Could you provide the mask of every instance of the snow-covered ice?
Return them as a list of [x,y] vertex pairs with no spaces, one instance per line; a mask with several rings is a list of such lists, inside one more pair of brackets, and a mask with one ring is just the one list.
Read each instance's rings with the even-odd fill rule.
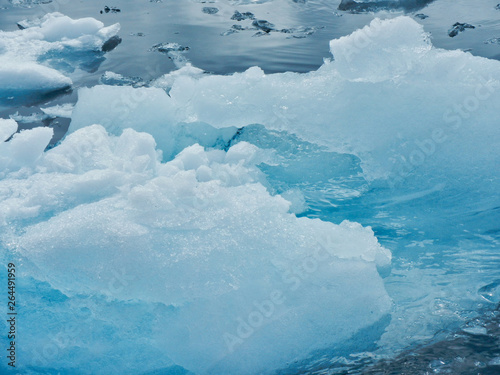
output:
[[9,98],[31,97],[69,88],[72,84],[71,79],[51,66],[50,54],[59,55],[54,57],[54,64],[63,61],[71,66],[71,52],[79,51],[100,52],[104,44],[118,33],[120,26],[116,24],[106,27],[101,22],[91,18],[85,18],[74,20],[59,13],[49,13],[38,20],[30,22],[28,27],[24,29],[10,32],[0,31],[0,100],[9,100]]
[[[370,228],[346,221],[339,225],[295,216],[289,212],[290,203],[278,195],[271,196],[265,186],[265,177],[255,166],[270,156],[249,143],[241,142],[225,151],[207,150],[196,144],[185,149],[169,162],[162,164],[153,136],[126,128],[120,136],[110,136],[99,124],[76,130],[54,149],[43,152],[51,137],[51,129],[37,128],[16,134],[11,141],[1,145],[4,177],[0,182],[2,222],[27,224],[21,234],[8,234],[7,248],[29,260],[23,271],[69,296],[98,293],[122,301],[132,300],[166,305],[170,310],[159,316],[169,324],[162,324],[161,345],[167,358],[195,373],[244,374],[266,373],[286,366],[291,359],[300,360],[316,350],[326,349],[347,340],[359,330],[377,324],[392,306],[377,269],[390,265],[391,253],[379,245]],[[113,290],[101,280],[111,265],[132,280],[125,288]],[[1,124],[13,132],[15,125],[11,120]],[[76,341],[75,346],[86,345]]]

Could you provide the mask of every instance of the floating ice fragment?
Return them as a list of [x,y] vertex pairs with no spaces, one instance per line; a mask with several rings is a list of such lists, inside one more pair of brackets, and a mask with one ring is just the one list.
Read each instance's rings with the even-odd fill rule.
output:
[[146,84],[140,77],[126,77],[120,74],[115,73],[113,72],[107,71],[100,77],[99,82],[102,84],[106,85],[121,86],[125,86],[140,87]]
[[488,44],[500,44],[500,38],[491,38],[487,40],[483,43]]
[[471,29],[475,29],[475,26],[466,23],[462,23],[456,22],[452,27],[452,28],[448,30],[448,35],[451,37],[455,37],[459,32],[463,32],[467,28]]
[[154,51],[156,51],[167,54],[171,52],[182,52],[190,50],[188,46],[183,46],[177,43],[160,43],[155,45],[149,50]]
[[240,12],[236,10],[231,18],[232,20],[241,21],[248,19],[254,20],[255,18],[254,14],[250,12],[248,12],[240,13]]
[[47,4],[52,3],[53,0],[9,0],[10,3],[15,6],[20,7],[27,8],[31,8],[36,5]]
[[203,7],[201,12],[212,15],[215,14],[219,12],[219,9],[215,7]]
[[[119,8],[115,7],[113,7],[105,6],[104,9],[104,13],[118,13],[122,11]],[[103,12],[103,11],[100,11],[101,15]]]
[[271,23],[266,20],[255,20],[252,22],[252,26],[256,27],[256,28],[261,30],[266,33],[270,33],[269,32],[274,30],[275,25]]
[[40,108],[45,114],[51,117],[71,118],[72,113],[75,106],[71,103],[65,103],[65,104],[53,106],[52,107]]
[[[11,96],[20,100],[30,101],[49,93],[64,90],[70,87],[72,83],[70,79],[52,67],[61,68],[61,65],[74,68],[78,66],[89,65],[102,58],[102,50],[109,50],[116,41],[116,35],[119,30],[119,24],[106,27],[99,21],[92,18],[85,18],[74,20],[59,13],[50,13],[35,21],[22,21],[19,26],[24,29],[11,32],[0,31],[0,48],[3,52],[0,56],[0,102]],[[79,57],[74,59],[75,51]],[[49,68],[45,65],[54,65]]]
[[416,17],[423,20],[429,17],[428,15],[421,13],[417,13],[419,14],[415,14],[415,18]]

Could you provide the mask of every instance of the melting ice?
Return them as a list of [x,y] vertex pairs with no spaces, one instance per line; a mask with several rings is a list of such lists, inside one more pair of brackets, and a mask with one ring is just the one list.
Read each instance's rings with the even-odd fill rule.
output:
[[[487,281],[495,270],[464,283],[434,285],[427,272],[438,278],[448,270],[404,265],[408,258],[395,259],[369,226],[357,223],[347,203],[377,193],[369,208],[378,210],[373,219],[382,219],[406,249],[423,249],[447,237],[406,240],[403,234],[414,228],[432,231],[416,218],[386,219],[394,206],[440,194],[448,201],[468,202],[463,193],[478,187],[485,198],[476,222],[490,225],[478,235],[489,244],[495,244],[495,216],[499,136],[497,123],[500,75],[500,62],[433,47],[422,26],[406,16],[383,21],[377,19],[364,28],[330,43],[333,59],[308,74],[288,73],[267,75],[258,67],[227,76],[209,75],[189,64],[143,87],[100,85],[79,90],[76,108],[50,108],[47,113],[64,113],[73,119],[68,134],[56,147],[45,150],[53,134],[49,127],[16,132],[18,125],[13,119],[0,121],[0,210],[2,258],[21,264],[24,306],[21,316],[23,335],[19,356],[25,373],[131,373],[261,374],[293,371],[321,358],[375,350],[374,342],[395,352],[409,344],[400,332],[415,336],[423,326],[453,322],[448,304],[461,302],[472,305],[486,294],[494,299],[496,284]],[[37,26],[0,35],[4,56],[18,56],[17,47],[32,51],[24,62],[1,65],[0,74],[9,77],[21,67],[34,74],[22,86],[6,85],[2,95],[12,95],[12,90],[45,92],[71,85],[69,78],[41,58],[54,50],[70,57],[73,50],[96,50],[118,32],[118,25],[106,27],[93,19],[73,20],[59,14],[49,14]],[[422,316],[425,324],[413,318],[403,332],[401,305]],[[440,301],[435,295],[451,289],[460,297]],[[477,296],[468,295],[468,287],[491,285]],[[441,314],[425,314],[429,297]],[[406,284],[418,285],[420,295],[407,294]],[[108,72],[105,80],[123,78]],[[388,245],[387,231],[378,230]],[[461,254],[451,254],[457,263]]]

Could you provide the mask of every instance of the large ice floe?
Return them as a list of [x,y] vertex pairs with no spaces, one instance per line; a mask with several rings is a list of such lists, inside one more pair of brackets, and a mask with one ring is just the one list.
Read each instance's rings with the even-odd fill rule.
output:
[[[391,304],[376,267],[388,267],[391,254],[379,245],[371,229],[346,221],[339,225],[295,216],[288,212],[290,203],[279,196],[270,196],[256,164],[267,159],[266,153],[244,141],[226,150],[206,150],[198,145],[187,147],[170,162],[161,164],[152,135],[127,129],[119,136],[111,136],[98,124],[75,131],[56,148],[43,152],[51,136],[50,129],[39,128],[19,133],[0,147],[5,178],[0,182],[2,222],[27,224],[22,233],[12,233],[4,246],[28,260],[33,267],[23,267],[25,271],[68,296],[98,294],[123,301],[133,300],[145,303],[160,303],[164,310],[154,319],[162,319],[158,340],[164,357],[196,373],[264,373],[285,366],[290,360],[303,358],[309,353],[346,341],[359,330],[376,324],[389,310]],[[107,281],[111,269],[119,270],[127,285]],[[15,122],[2,122],[4,139],[15,129]],[[78,336],[73,346],[85,345]],[[34,336],[33,346],[43,338]],[[85,359],[76,357],[76,366]]]
[[[80,89],[68,135],[58,146],[44,152],[53,131],[39,127],[12,135],[18,127],[14,120],[0,120],[0,157],[0,214],[3,261],[17,261],[24,284],[24,306],[21,317],[24,341],[18,350],[26,373],[134,374],[143,373],[252,374],[285,373],[311,358],[366,350],[384,331],[392,307],[382,279],[391,263],[391,253],[380,245],[371,229],[346,220],[336,224],[292,214],[302,193],[274,194],[266,169],[288,183],[311,178],[334,179],[331,155],[349,155],[352,164],[361,163],[363,179],[395,186],[413,178],[424,190],[436,177],[448,184],[470,184],[486,178],[494,180],[499,157],[491,143],[498,143],[497,111],[500,63],[461,52],[434,49],[422,27],[407,16],[383,21],[376,19],[369,26],[330,43],[334,58],[315,72],[266,75],[259,67],[228,76],[207,76],[189,65],[155,82],[157,87],[98,86]],[[285,135],[301,142],[292,153],[311,153],[315,158],[288,167],[292,147],[276,140]],[[321,163],[322,176],[315,175],[316,162]]]
[[[81,68],[99,58],[106,48],[106,42],[115,37],[120,28],[119,24],[106,27],[99,21],[92,18],[86,18],[74,20],[59,13],[50,13],[37,20],[19,23],[21,30],[6,32],[0,30],[0,102],[14,102],[18,97],[26,100],[69,88],[72,84],[72,80],[60,71],[67,72],[79,67]],[[87,54],[77,56],[83,52]]]

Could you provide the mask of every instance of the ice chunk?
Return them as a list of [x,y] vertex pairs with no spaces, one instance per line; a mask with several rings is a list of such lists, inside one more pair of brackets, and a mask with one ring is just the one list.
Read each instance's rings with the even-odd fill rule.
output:
[[[53,130],[50,128],[33,128],[35,129],[25,130],[14,134],[12,138],[7,142],[0,143],[0,177],[5,177],[6,173],[17,170],[23,167],[33,167],[36,161],[42,156],[43,152],[49,143],[53,135]],[[14,124],[10,121],[1,120],[0,125],[2,128],[2,139],[14,129]]]
[[219,12],[219,9],[215,7],[203,7],[201,12],[212,15],[215,14]]
[[255,18],[254,14],[250,12],[246,12],[240,13],[240,12],[236,10],[231,18],[232,20],[241,21],[248,19],[254,20]]
[[155,45],[149,50],[154,51],[156,51],[167,54],[173,52],[184,52],[189,50],[189,47],[185,46],[181,46],[180,44],[176,43],[160,43]]
[[185,77],[200,78],[205,72],[201,69],[194,67],[191,63],[187,63],[186,65],[176,70],[166,74],[155,80],[151,84],[152,86],[161,88],[168,92],[169,92],[174,83],[177,79],[181,77]]
[[[52,53],[58,55],[54,60],[59,64],[62,59],[70,65],[78,66],[78,62],[73,62],[71,56],[76,51],[88,51],[99,54],[105,43],[116,35],[119,29],[119,24],[106,27],[99,21],[92,18],[86,18],[74,20],[59,13],[49,13],[37,21],[29,23],[23,22],[24,29],[11,32],[0,31],[0,76],[0,101],[5,102],[7,98],[25,98],[32,101],[34,94],[41,96],[51,92],[67,89],[72,83],[70,79],[51,67],[45,66],[51,64]],[[89,59],[96,59],[94,55]]]
[[6,120],[7,119],[1,119],[0,117],[0,142],[3,142],[10,138],[17,130],[18,127],[16,122],[14,120],[10,119]]
[[416,17],[423,20],[429,17],[428,15],[421,13],[417,13],[419,14],[415,14],[415,18]]
[[65,104],[53,106],[52,107],[40,108],[46,115],[50,117],[54,117],[71,118],[72,113],[75,106],[71,103],[65,103]]
[[[160,163],[153,136],[127,129],[119,136],[110,136],[98,125],[79,129],[49,151],[41,153],[43,127],[22,133],[6,143],[24,154],[22,164],[36,167],[22,174],[11,174],[0,181],[0,210],[3,221],[14,225],[21,218],[23,230],[2,245],[30,260],[23,265],[24,270],[72,298],[83,295],[101,295],[121,301],[141,301],[142,305],[155,305],[151,318],[158,322],[154,335],[162,356],[195,373],[232,374],[271,373],[307,356],[311,352],[344,342],[361,329],[378,323],[389,310],[391,303],[377,270],[390,262],[390,252],[380,246],[371,229],[346,221],[339,225],[295,216],[289,212],[290,203],[278,195],[272,197],[264,186],[265,178],[255,165],[266,158],[259,148],[242,141],[226,151],[205,149],[198,145],[187,147],[168,163]],[[111,264],[129,281],[125,288],[112,288],[102,280]],[[76,346],[90,350],[96,342],[82,342],[78,336]],[[29,330],[26,343],[36,342],[36,330]],[[34,358],[26,355],[26,366],[35,365]],[[55,358],[60,369],[70,369]],[[138,342],[129,342],[130,351]],[[22,319],[34,319],[30,313]]]
[[[120,13],[121,11],[122,10],[116,7],[113,7],[105,6],[104,9],[104,13]],[[103,11],[100,11],[101,15],[103,12]]]
[[15,97],[23,95],[28,97],[34,94],[68,89],[72,84],[72,80],[55,70],[33,62],[17,62],[15,63],[4,61],[0,67],[0,80],[1,84],[0,91],[0,101],[8,99],[10,97]]
[[19,7],[28,8],[32,8],[33,6],[52,3],[53,0],[9,0],[10,3],[15,6]]
[[177,68],[181,68],[189,62],[183,54],[191,49],[187,46],[183,46],[177,43],[160,43],[151,47],[150,51],[155,51],[160,52],[165,54],[173,61]]

